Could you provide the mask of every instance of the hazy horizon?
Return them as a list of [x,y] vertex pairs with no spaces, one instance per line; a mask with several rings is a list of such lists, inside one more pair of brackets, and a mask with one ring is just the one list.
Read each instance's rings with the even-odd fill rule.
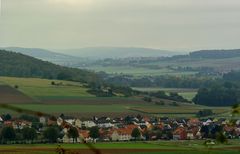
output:
[[77,0],[2,0],[0,22],[0,46],[5,47],[11,46],[31,48],[58,49],[72,49],[90,47],[132,47],[149,48],[176,51],[191,51],[205,49],[235,49],[240,48],[239,42],[240,32],[240,20],[238,20],[240,16],[240,0],[221,0],[223,1],[214,0],[210,1],[206,0],[201,1],[189,0],[148,0],[150,1],[139,0]]

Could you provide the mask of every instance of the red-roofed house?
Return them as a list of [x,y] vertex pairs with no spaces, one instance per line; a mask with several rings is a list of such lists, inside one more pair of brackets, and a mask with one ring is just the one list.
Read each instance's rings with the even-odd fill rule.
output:
[[132,136],[131,135],[134,128],[138,128],[138,126],[134,125],[128,125],[124,128],[121,128],[112,130],[110,133],[111,133],[110,136],[111,140],[114,141],[128,141],[132,139]]
[[187,132],[185,128],[183,127],[178,127],[173,133],[173,139],[176,140],[186,140],[187,138]]

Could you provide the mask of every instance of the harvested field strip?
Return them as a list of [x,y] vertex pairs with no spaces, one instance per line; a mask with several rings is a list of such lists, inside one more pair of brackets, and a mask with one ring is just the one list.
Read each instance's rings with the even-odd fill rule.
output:
[[0,85],[0,103],[30,103],[34,102],[34,100],[27,96],[22,93],[16,89],[6,85]]
[[[185,106],[184,105],[182,106],[175,107],[171,106],[167,106],[161,107],[157,106],[141,107],[142,106],[137,107],[133,107],[129,108],[131,110],[140,112],[144,113],[159,114],[157,113],[166,114],[196,114],[199,110],[203,110],[200,108],[199,108],[192,106],[193,107]],[[214,113],[216,114],[220,114],[225,113],[228,111],[226,108],[212,108]]]

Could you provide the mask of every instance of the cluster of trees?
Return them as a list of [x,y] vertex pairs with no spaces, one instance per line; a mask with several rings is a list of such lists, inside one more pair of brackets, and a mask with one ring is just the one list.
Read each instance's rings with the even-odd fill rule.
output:
[[[13,142],[16,143],[33,143],[33,141],[37,142],[50,143],[54,143],[58,142],[58,138],[62,138],[64,134],[61,133],[61,128],[57,126],[54,126],[46,127],[42,133],[38,134],[35,128],[32,128],[26,127],[20,130],[18,129],[13,129],[13,127],[11,126],[6,126],[2,128],[0,132],[0,139],[1,143],[7,143],[15,141]],[[76,142],[79,135],[78,129],[75,127],[70,127],[68,131],[68,137],[73,139],[73,143]],[[89,129],[89,136],[94,139],[98,138],[100,137],[99,128],[97,127],[93,127]]]
[[157,91],[159,92],[154,92],[150,93],[150,96],[162,99],[166,99],[179,102],[191,102],[181,96],[174,92],[170,92],[169,94],[165,94],[167,93],[163,91]]
[[213,127],[207,125],[203,125],[200,130],[201,134],[204,134],[202,135],[204,139],[205,138],[211,138],[216,139],[217,135],[223,131],[223,127],[219,125],[216,125]]
[[93,88],[87,91],[87,92],[94,95],[98,97],[111,97],[115,96],[115,95],[112,90],[111,88],[106,89],[106,90],[99,88],[94,88],[93,90]]
[[211,86],[209,86],[202,88],[199,89],[197,95],[194,97],[193,102],[195,102],[197,104],[211,106],[231,106],[238,103],[239,100],[240,102],[240,88],[234,84],[233,84],[229,82],[225,82],[224,84],[218,84]]
[[112,97],[118,95],[116,94],[120,94],[126,97],[132,96],[141,93],[137,91],[136,91],[131,88],[127,86],[123,86],[119,85],[117,86],[112,84],[108,84],[90,83],[88,86],[88,88],[91,88],[87,91],[90,93],[95,95],[99,97]]
[[58,137],[61,135],[59,129],[56,127],[50,127],[46,128],[43,132],[43,134],[38,135],[37,132],[38,131],[34,128],[25,127],[22,129],[13,129],[13,127],[11,126],[6,126],[2,128],[0,135],[1,143],[7,143],[13,141],[14,141],[17,143],[26,143],[31,142],[31,143],[35,140],[37,140],[43,142],[47,142],[54,143],[56,142]]
[[[186,102],[190,103],[192,102],[184,98],[177,93],[173,92],[170,92],[168,95],[166,92],[162,91],[156,91],[158,92],[153,92],[147,93],[147,96],[143,97],[143,100],[147,102],[152,102],[152,97],[158,98],[161,99],[171,100],[174,101],[188,103]],[[156,105],[164,105],[166,104],[162,101],[158,102],[156,102]],[[171,104],[174,106],[177,106],[177,103],[175,102]]]

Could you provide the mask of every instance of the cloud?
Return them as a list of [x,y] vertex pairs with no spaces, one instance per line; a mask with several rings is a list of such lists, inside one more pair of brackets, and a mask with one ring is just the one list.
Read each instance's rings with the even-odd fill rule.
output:
[[0,20],[0,46],[22,46],[52,48],[73,48],[89,46],[137,46],[172,49],[227,48],[235,48],[239,47],[239,41],[240,31],[238,27],[240,26],[240,0],[203,0],[199,1],[193,0],[102,0],[9,0],[3,0],[3,14]]

